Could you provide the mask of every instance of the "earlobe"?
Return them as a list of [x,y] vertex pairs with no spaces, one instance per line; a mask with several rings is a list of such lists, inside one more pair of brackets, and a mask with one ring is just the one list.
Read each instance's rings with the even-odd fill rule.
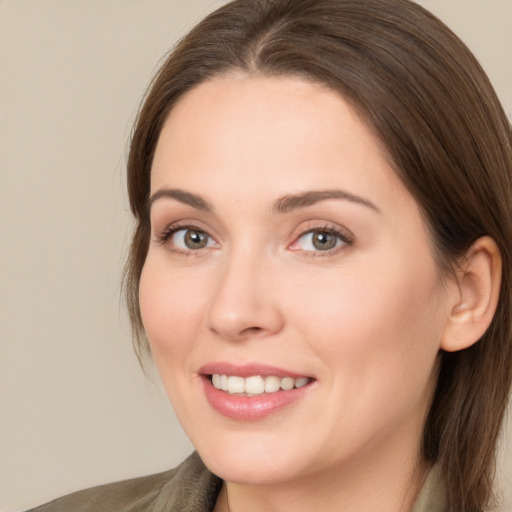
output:
[[493,239],[489,237],[481,237],[469,249],[456,272],[457,276],[457,293],[453,295],[449,317],[443,333],[440,349],[451,352],[465,349],[477,342],[483,335],[489,326],[496,311],[499,297],[502,269],[502,263],[500,251]]

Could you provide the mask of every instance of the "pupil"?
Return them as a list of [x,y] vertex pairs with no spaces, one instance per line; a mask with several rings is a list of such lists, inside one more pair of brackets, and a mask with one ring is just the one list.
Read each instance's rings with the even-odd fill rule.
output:
[[187,231],[185,238],[185,243],[187,247],[193,249],[202,248],[206,246],[207,239],[205,233],[198,231]]
[[332,234],[324,232],[316,232],[313,237],[313,244],[316,249],[322,250],[326,250],[334,248],[336,244],[336,238]]

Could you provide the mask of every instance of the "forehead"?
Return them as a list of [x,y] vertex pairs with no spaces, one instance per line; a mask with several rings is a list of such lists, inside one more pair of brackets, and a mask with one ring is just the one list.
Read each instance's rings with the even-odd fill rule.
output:
[[165,186],[191,188],[206,196],[212,194],[221,183],[235,195],[245,194],[249,196],[261,190],[277,194],[329,188],[333,186],[342,187],[359,193],[374,190],[392,195],[398,193],[408,195],[389,163],[378,139],[340,94],[324,86],[294,77],[266,77],[237,74],[217,77],[196,87],[183,96],[171,111],[163,127],[154,157],[151,180],[152,193]]
[[[225,149],[235,143],[258,144],[269,147],[272,141],[277,142],[275,135],[279,134],[279,143],[284,150],[283,142],[295,142],[302,139],[324,138],[329,127],[329,121],[336,115],[346,118],[355,117],[350,108],[338,94],[321,85],[293,77],[276,77],[252,76],[239,73],[232,75],[222,75],[201,84],[184,95],[172,109],[164,126],[162,135],[174,139],[181,144],[193,137],[201,136],[204,145],[215,137],[216,148]],[[226,146],[218,145],[225,140]]]

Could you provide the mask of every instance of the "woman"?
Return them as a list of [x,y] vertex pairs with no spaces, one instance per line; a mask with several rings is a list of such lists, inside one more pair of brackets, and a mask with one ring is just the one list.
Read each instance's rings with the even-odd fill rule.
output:
[[161,68],[142,107],[133,136],[128,166],[130,204],[137,221],[126,276],[129,306],[140,359],[151,353],[176,412],[198,453],[171,472],[97,488],[63,498],[37,510],[185,510],[226,511],[279,510],[482,511],[490,504],[495,447],[507,401],[511,374],[511,221],[512,137],[509,123],[486,76],[465,46],[441,23],[422,8],[406,0],[235,0],[208,16],[178,46]]

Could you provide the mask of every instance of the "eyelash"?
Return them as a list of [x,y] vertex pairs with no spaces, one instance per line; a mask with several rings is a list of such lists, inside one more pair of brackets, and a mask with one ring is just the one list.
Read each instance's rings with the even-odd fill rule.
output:
[[[341,229],[325,223],[323,226],[305,227],[301,229],[295,238],[295,241],[290,246],[296,245],[303,236],[312,233],[326,233],[334,236],[343,243],[341,247],[329,249],[324,251],[319,250],[315,251],[302,251],[309,257],[325,257],[332,256],[343,250],[347,247],[354,245],[354,236],[346,230]],[[300,249],[294,249],[298,251]]]
[[161,245],[166,247],[166,250],[174,254],[185,256],[197,256],[200,250],[196,249],[195,250],[191,249],[190,250],[178,249],[171,246],[166,246],[170,238],[178,232],[183,230],[187,230],[198,231],[206,234],[208,237],[213,239],[205,230],[198,225],[191,222],[180,224],[173,224],[165,228],[163,232],[158,235],[156,242]]
[[[298,243],[301,238],[310,233],[326,233],[334,236],[344,244],[340,247],[330,249],[323,251],[319,250],[315,251],[301,251],[311,257],[321,257],[332,256],[345,248],[354,244],[354,239],[353,235],[331,225],[326,224],[322,226],[308,227],[301,229],[295,237],[294,242],[287,247],[290,247]],[[173,235],[182,230],[189,230],[202,232],[211,239],[214,240],[204,229],[197,225],[190,222],[182,224],[174,224],[167,227],[159,234],[156,242],[164,247]],[[197,256],[201,249],[189,249],[191,250],[178,249],[168,245],[166,248],[169,252],[184,256]],[[293,249],[291,250],[299,251],[299,249]]]

